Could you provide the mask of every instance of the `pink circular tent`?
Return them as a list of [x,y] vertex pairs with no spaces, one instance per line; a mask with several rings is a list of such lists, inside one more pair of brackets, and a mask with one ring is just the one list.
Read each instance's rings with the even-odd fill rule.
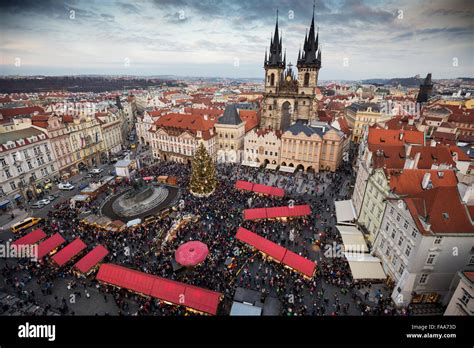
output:
[[188,267],[197,265],[203,262],[206,258],[209,252],[207,245],[201,242],[197,241],[190,241],[179,246],[175,253],[175,258],[176,262],[184,266]]

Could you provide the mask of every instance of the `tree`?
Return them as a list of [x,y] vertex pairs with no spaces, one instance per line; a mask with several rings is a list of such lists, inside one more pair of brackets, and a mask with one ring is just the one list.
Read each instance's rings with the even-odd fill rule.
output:
[[201,142],[195,153],[194,157],[192,161],[192,169],[190,181],[189,188],[192,194],[196,196],[208,196],[212,194],[217,186],[216,171],[214,164],[206,149]]

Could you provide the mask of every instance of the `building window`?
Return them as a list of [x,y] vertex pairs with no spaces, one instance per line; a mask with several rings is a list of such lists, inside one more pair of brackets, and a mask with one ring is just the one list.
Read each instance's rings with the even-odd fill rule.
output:
[[403,243],[404,239],[401,235],[398,242],[398,246],[401,246]]
[[423,274],[422,274],[419,280],[419,284],[426,284],[427,282],[428,277],[429,275],[425,273]]
[[442,240],[442,237],[436,237],[434,241],[434,244],[437,245],[441,244]]
[[416,238],[417,236],[417,230],[415,228],[412,230],[412,234],[411,234],[413,238]]
[[410,256],[411,250],[411,248],[408,244],[405,251],[405,255],[408,257]]
[[399,270],[399,274],[401,275],[402,274],[404,270],[404,266],[402,265],[400,265]]
[[397,214],[396,220],[399,222],[401,219],[401,215],[399,214]]
[[408,223],[406,220],[404,223],[404,228],[405,230],[408,229]]
[[394,209],[392,206],[390,209],[390,214],[393,215],[394,213]]
[[392,231],[391,238],[394,239],[395,239],[396,234],[396,230],[394,228]]
[[310,74],[309,73],[305,73],[304,78],[304,87],[308,87],[309,85]]
[[474,265],[474,255],[471,255],[469,262],[469,265]]
[[14,190],[16,189],[16,185],[14,181],[13,181],[11,182],[10,183],[11,189]]
[[463,288],[463,295],[460,300],[464,305],[468,305],[469,301],[470,301],[470,297],[469,293],[467,293]]
[[436,254],[429,254],[428,258],[427,259],[426,264],[430,265],[434,264],[436,256]]

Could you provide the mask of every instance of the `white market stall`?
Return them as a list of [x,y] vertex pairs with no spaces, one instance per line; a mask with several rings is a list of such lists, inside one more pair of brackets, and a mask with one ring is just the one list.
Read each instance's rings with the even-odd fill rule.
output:
[[280,166],[279,171],[285,172],[288,173],[294,173],[296,168],[294,167],[284,166]]

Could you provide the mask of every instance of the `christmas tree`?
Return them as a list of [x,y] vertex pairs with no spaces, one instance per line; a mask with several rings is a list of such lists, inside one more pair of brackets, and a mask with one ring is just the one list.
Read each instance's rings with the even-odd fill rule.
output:
[[192,170],[189,187],[192,194],[200,197],[204,196],[208,196],[213,193],[217,185],[216,172],[214,164],[206,149],[201,142],[198,148],[195,153],[194,157],[192,161]]

